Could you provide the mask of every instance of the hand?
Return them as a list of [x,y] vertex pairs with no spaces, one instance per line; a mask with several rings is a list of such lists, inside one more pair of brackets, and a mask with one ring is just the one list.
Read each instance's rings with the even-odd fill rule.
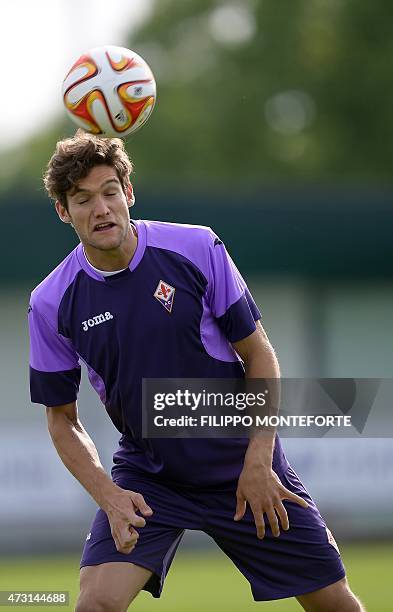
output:
[[265,527],[264,514],[266,514],[273,534],[276,538],[280,535],[279,518],[281,523],[282,529],[289,530],[289,522],[287,513],[282,501],[285,499],[295,502],[304,508],[308,508],[308,503],[303,499],[290,491],[284,487],[276,474],[273,470],[265,470],[259,466],[244,466],[241,474],[239,478],[236,495],[237,499],[236,513],[233,520],[238,521],[242,519],[246,510],[246,503],[248,502],[252,511],[257,531],[257,537],[262,540],[265,535]]
[[[107,514],[116,548],[121,553],[128,554],[135,548],[139,535],[134,527],[143,528],[146,524],[146,522],[143,516],[151,516],[153,513],[152,509],[147,505],[142,495],[132,491],[122,489],[115,484],[115,488],[107,502],[104,509]],[[143,515],[142,517],[135,513],[139,511]]]

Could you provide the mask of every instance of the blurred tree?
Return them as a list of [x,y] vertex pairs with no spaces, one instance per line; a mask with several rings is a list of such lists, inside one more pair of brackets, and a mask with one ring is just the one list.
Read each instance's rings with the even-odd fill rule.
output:
[[151,19],[129,43],[140,50],[158,74],[159,98],[155,116],[137,148],[138,164],[143,170],[143,176],[166,181],[168,177],[196,181],[233,184],[246,181],[252,184],[269,181],[285,180],[390,182],[393,133],[391,62],[393,58],[393,39],[391,35],[391,4],[386,0],[369,3],[346,0],[245,0],[237,1],[207,0],[159,0]]
[[[353,0],[222,0],[156,0],[151,17],[127,43],[145,58],[155,73],[158,84],[157,106],[148,125],[128,140],[127,147],[136,164],[137,182],[153,188],[179,184],[235,187],[246,184],[251,188],[266,182],[345,182],[390,183],[393,131],[391,63],[393,56],[393,38],[391,34],[391,3],[386,0],[365,3]],[[54,147],[54,132],[59,137],[71,132],[72,128],[63,123],[61,127],[34,139],[22,159],[14,180],[36,181]]]

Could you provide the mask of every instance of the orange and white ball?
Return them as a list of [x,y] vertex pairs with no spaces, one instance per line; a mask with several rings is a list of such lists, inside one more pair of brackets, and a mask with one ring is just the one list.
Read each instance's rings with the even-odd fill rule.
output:
[[91,49],[82,55],[73,65],[64,80],[62,90],[64,104],[68,114],[78,127],[97,135],[107,137],[126,137],[141,127],[151,115],[156,99],[156,85],[153,73],[146,62],[135,52],[122,47],[104,46]]

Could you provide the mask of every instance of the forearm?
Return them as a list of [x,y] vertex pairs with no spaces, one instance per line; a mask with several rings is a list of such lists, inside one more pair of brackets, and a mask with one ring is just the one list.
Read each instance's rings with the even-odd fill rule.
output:
[[[262,329],[258,329],[259,343],[255,350],[250,353],[245,361],[245,378],[250,379],[254,378],[266,380],[268,391],[267,399],[269,407],[268,414],[277,412],[279,401],[279,385],[280,371],[278,361],[274,351],[266,335]],[[257,467],[264,470],[271,470],[274,447],[275,428],[259,428],[251,432],[249,445],[245,457],[244,465],[250,467]]]
[[81,423],[78,418],[75,422],[67,420],[48,428],[55,447],[62,461],[67,468],[89,493],[101,508],[105,509],[106,501],[116,488],[116,486],[105,471],[100,461],[97,450],[93,442]]

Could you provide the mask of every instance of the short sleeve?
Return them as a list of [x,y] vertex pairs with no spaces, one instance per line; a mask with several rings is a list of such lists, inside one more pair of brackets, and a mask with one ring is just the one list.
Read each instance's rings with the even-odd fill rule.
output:
[[210,260],[209,264],[210,272],[209,283],[207,295],[211,310],[224,334],[230,342],[236,342],[250,335],[256,328],[255,322],[261,318],[261,314],[245,282],[220,239],[214,235],[210,249]]
[[30,387],[31,401],[48,406],[53,406],[70,403],[76,400],[79,389],[80,379],[80,368],[79,359],[69,340],[59,334],[41,313],[35,305],[29,305],[28,317],[30,340]]

